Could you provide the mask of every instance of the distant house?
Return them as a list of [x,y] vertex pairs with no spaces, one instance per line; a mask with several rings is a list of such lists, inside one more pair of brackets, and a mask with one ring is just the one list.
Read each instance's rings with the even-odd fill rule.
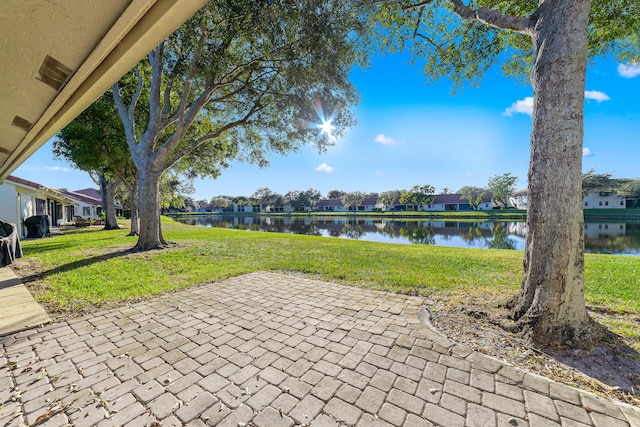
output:
[[[468,211],[472,210],[471,206],[468,200],[462,198],[463,194],[440,194],[435,196],[433,202],[422,206],[422,210],[427,211]],[[487,193],[483,198],[480,204],[478,205],[476,210],[493,210],[493,201],[491,193]]]
[[73,220],[75,201],[71,200],[58,191],[34,182],[13,176],[9,176],[0,186],[0,218],[9,222],[17,224],[22,238],[26,236],[26,229],[22,225],[24,220],[35,215],[47,215],[49,220],[49,226],[56,226]]
[[242,213],[246,213],[261,212],[261,206],[259,205],[233,205],[233,212]]
[[289,213],[294,212],[294,208],[289,204],[285,204],[287,205],[270,205],[265,207],[264,210],[265,212],[280,213]]
[[316,211],[325,212],[344,212],[349,211],[344,205],[340,199],[320,199],[316,206]]
[[378,197],[365,197],[363,200],[362,204],[358,207],[358,211],[361,211],[370,212],[375,210],[378,202]]
[[[102,199],[101,193],[98,189],[92,188],[85,188],[87,189],[76,190],[72,192],[83,195],[99,201],[101,207]],[[123,216],[124,212],[123,205],[118,200],[114,200],[114,204],[116,211],[116,216]],[[97,214],[99,216],[101,215],[102,209],[100,209]]]
[[100,217],[102,210],[100,197],[96,198],[90,196],[83,193],[75,192],[64,190],[56,190],[70,199],[77,203],[74,208],[74,212],[73,216],[79,216],[86,219],[96,219]]
[[510,208],[525,210],[528,208],[528,190],[524,189],[516,192],[509,195],[507,199],[507,207]]
[[223,211],[223,207],[215,206],[211,204],[201,204],[197,210],[197,212],[204,213],[218,213]]
[[626,208],[627,204],[626,198],[618,195],[612,191],[595,189],[593,190],[583,192],[582,199],[584,209],[622,209]]
[[315,210],[323,212],[345,212],[349,211],[370,212],[374,211],[376,208],[378,200],[378,197],[365,197],[360,205],[356,206],[352,206],[348,208],[344,205],[341,199],[320,199],[317,204]]

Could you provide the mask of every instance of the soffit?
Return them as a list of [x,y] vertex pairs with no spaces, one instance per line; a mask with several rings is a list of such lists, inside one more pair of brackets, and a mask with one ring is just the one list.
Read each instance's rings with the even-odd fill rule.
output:
[[0,182],[91,103],[204,4],[205,0],[3,0],[0,26]]

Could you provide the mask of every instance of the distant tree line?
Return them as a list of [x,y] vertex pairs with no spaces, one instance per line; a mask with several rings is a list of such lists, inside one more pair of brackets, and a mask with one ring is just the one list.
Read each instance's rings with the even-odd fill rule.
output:
[[[165,198],[171,202],[163,204],[164,208],[181,209],[191,211],[206,207],[221,209],[228,209],[234,206],[268,206],[275,207],[290,206],[293,210],[300,211],[307,209],[313,209],[321,199],[339,199],[346,208],[353,208],[361,205],[365,199],[375,197],[379,206],[386,207],[396,204],[416,205],[420,206],[433,203],[436,193],[435,187],[428,184],[414,186],[408,190],[401,189],[385,191],[380,193],[374,192],[331,190],[324,196],[319,190],[312,188],[305,190],[293,190],[283,194],[273,191],[267,187],[258,188],[251,196],[243,196],[217,195],[209,200],[203,199],[195,200],[187,195],[165,190]],[[485,196],[491,192],[496,207],[506,208],[508,195],[515,191],[518,178],[509,173],[491,177],[486,187],[472,186],[463,186],[454,194],[461,194],[461,198],[468,201],[472,209],[477,209]],[[441,190],[440,194],[452,194],[451,190],[446,187]],[[194,187],[185,184],[181,188],[188,189],[192,192]],[[178,189],[175,184],[172,189]]]

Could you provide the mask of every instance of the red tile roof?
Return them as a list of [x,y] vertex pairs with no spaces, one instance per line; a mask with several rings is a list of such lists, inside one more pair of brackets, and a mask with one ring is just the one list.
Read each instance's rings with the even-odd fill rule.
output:
[[21,184],[27,186],[37,189],[39,189],[44,186],[40,184],[24,179],[20,178],[11,175],[6,178],[6,180]]

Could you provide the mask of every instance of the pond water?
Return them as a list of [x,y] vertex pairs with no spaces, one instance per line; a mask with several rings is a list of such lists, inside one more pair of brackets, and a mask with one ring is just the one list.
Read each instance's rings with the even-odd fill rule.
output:
[[[411,219],[395,219],[367,217],[325,216],[245,216],[221,215],[203,215],[201,216],[173,216],[175,220],[186,224],[209,227],[221,227],[255,231],[288,233],[404,244],[419,244],[461,247],[523,250],[525,246],[526,222],[504,221],[466,221]],[[640,255],[640,221],[621,222],[594,222],[586,221],[585,226],[585,252],[595,253]]]

